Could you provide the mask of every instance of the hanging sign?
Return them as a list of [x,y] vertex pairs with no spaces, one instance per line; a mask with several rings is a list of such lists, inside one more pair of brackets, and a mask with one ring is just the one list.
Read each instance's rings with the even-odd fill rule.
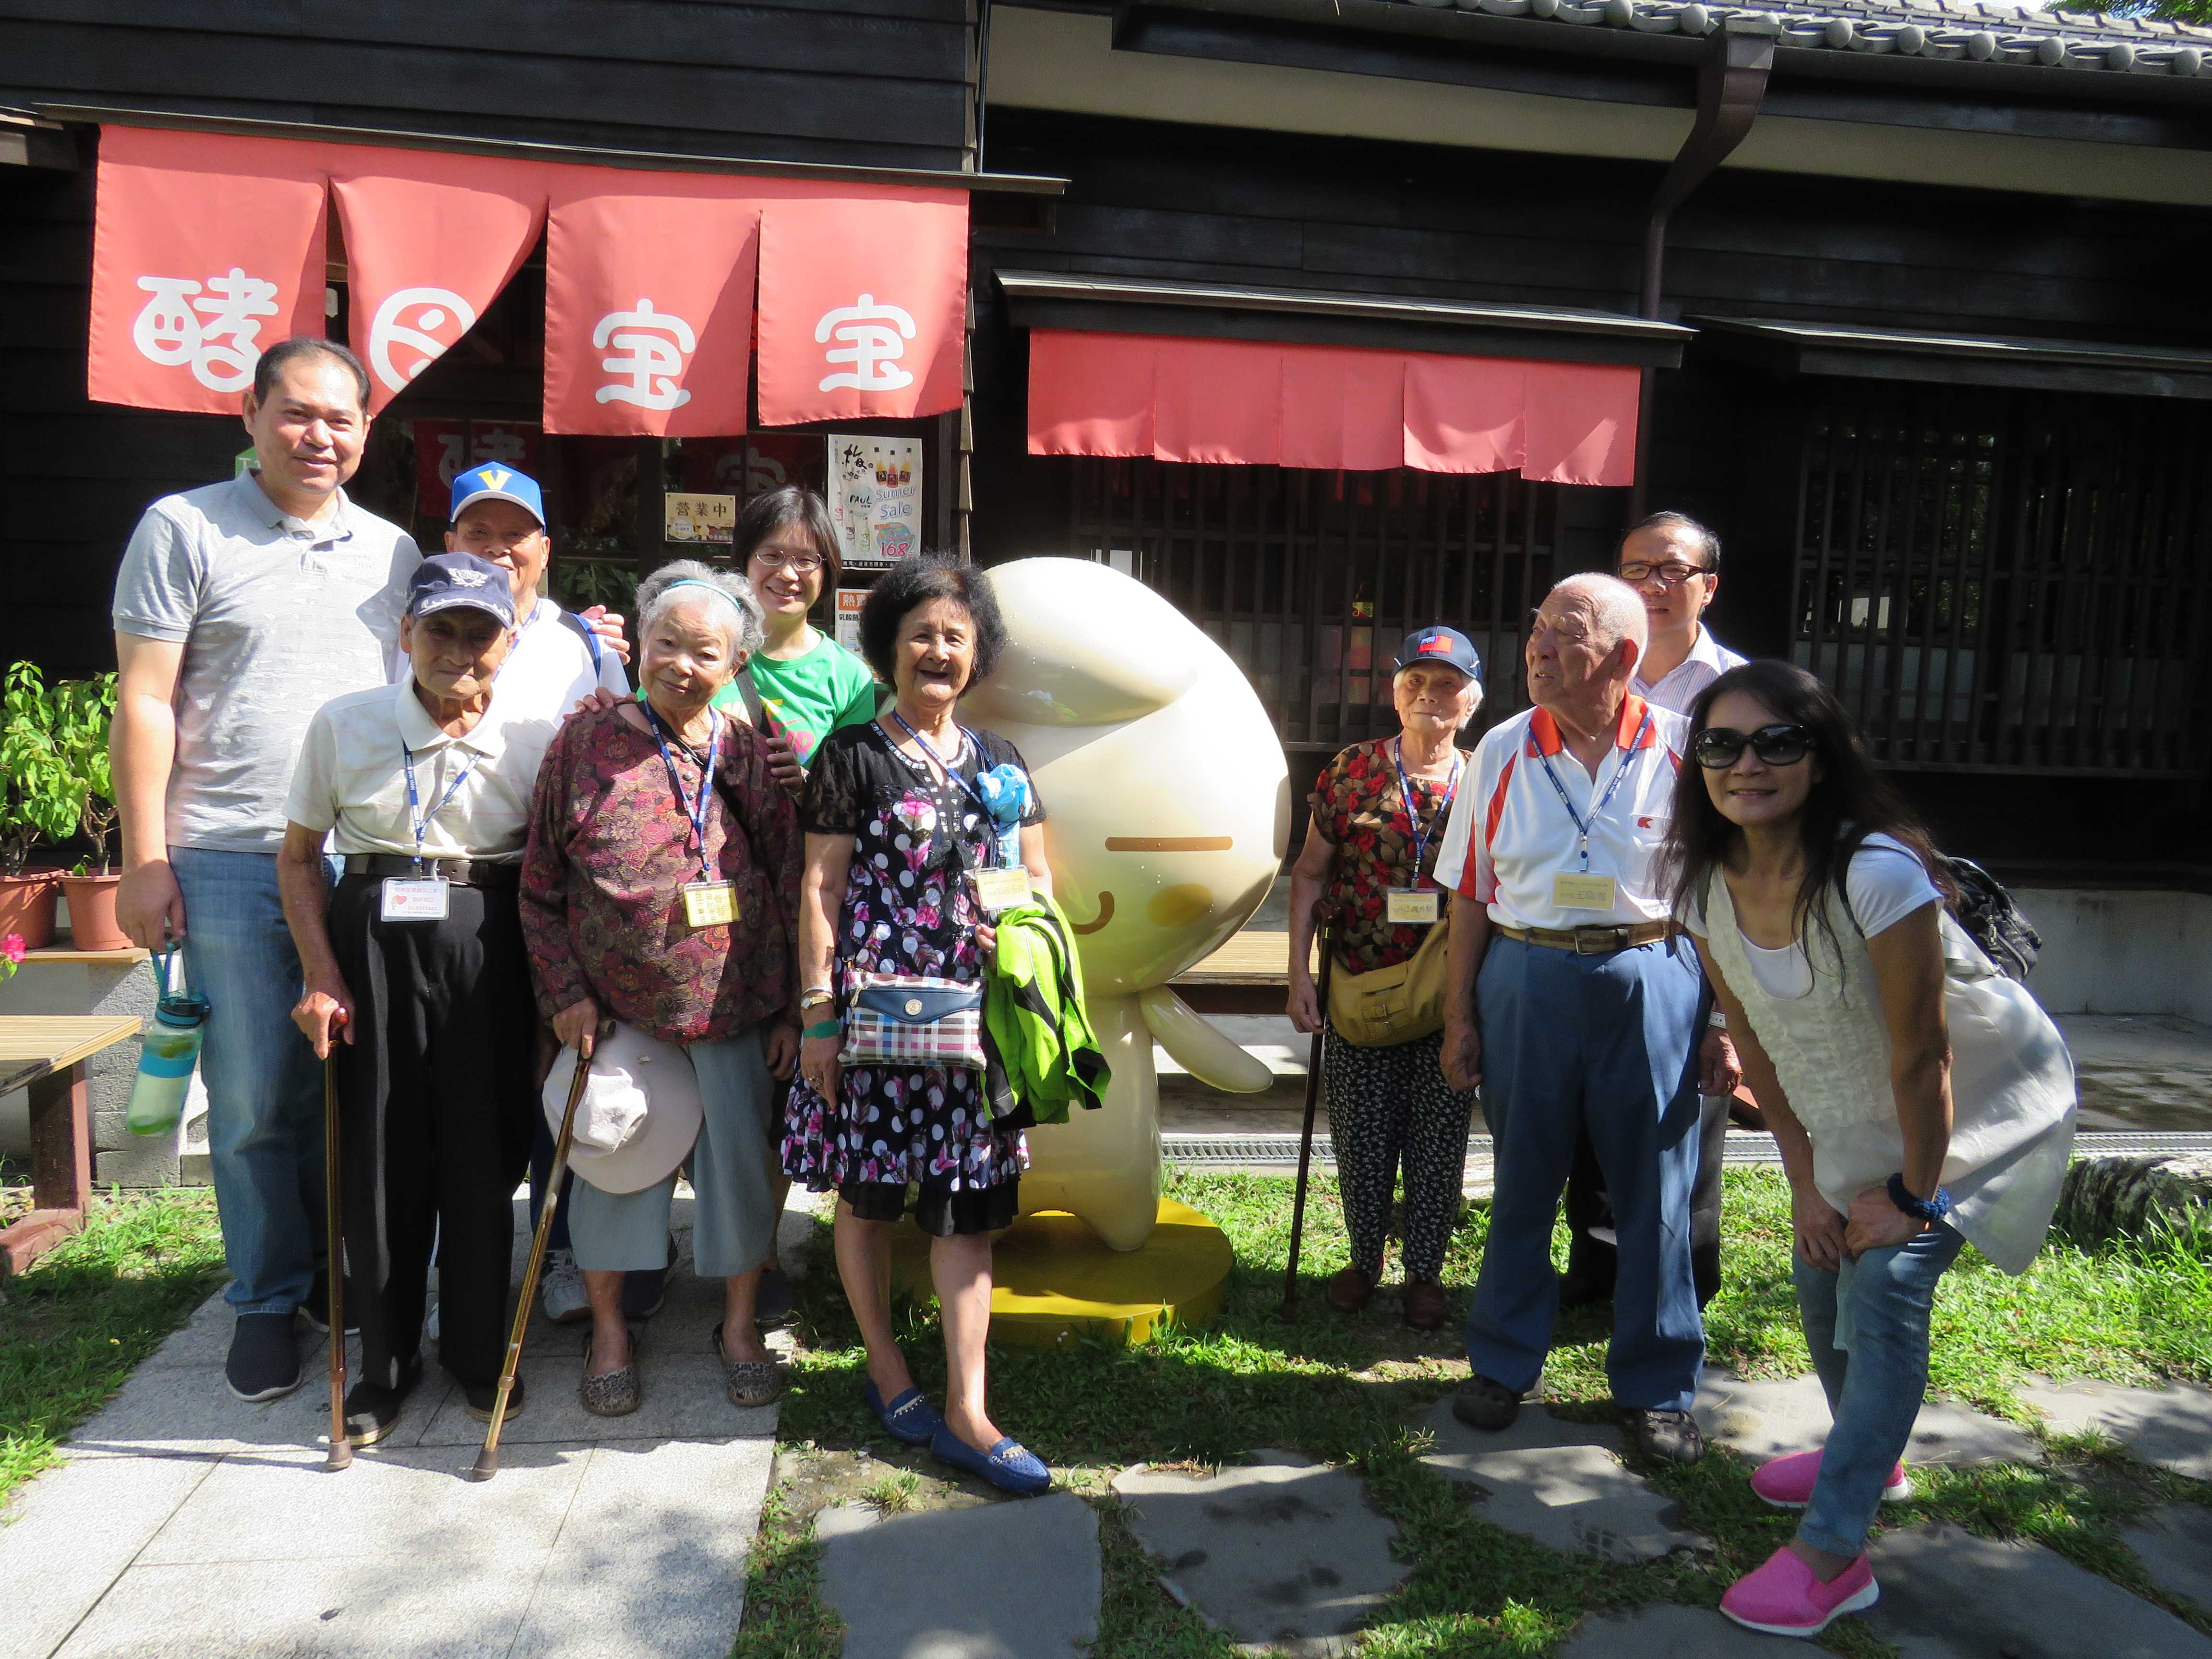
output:
[[840,538],[842,558],[848,566],[885,566],[913,554],[921,547],[922,465],[921,445],[919,440],[832,434],[828,438],[830,467],[829,503]]
[[713,543],[726,545],[732,544],[738,499],[734,495],[668,493],[664,497],[665,540],[675,544]]
[[836,596],[835,635],[837,643],[857,655],[860,653],[860,615],[868,590],[860,587],[839,587]]

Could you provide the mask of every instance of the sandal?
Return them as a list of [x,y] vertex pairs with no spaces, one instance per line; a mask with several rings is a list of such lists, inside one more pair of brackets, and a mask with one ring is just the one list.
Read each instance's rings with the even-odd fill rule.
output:
[[711,1348],[724,1368],[726,1396],[732,1404],[748,1409],[773,1404],[785,1391],[787,1381],[782,1364],[773,1359],[760,1361],[731,1361],[722,1346],[723,1325],[718,1323],[711,1335]]
[[631,1357],[629,1363],[613,1371],[598,1376],[591,1375],[592,1348],[591,1339],[587,1339],[579,1389],[580,1401],[587,1413],[600,1417],[618,1417],[636,1412],[641,1402],[641,1381],[637,1363],[638,1334],[634,1327],[630,1330]]
[[976,1474],[997,1488],[1018,1495],[1034,1495],[1048,1490],[1053,1480],[1046,1465],[1011,1437],[1001,1438],[988,1453],[969,1446],[947,1426],[940,1429],[931,1442],[932,1455],[942,1462],[965,1472]]
[[908,1445],[918,1446],[928,1444],[945,1425],[940,1414],[918,1388],[909,1388],[886,1404],[872,1378],[866,1384],[863,1399],[885,1431],[893,1439]]

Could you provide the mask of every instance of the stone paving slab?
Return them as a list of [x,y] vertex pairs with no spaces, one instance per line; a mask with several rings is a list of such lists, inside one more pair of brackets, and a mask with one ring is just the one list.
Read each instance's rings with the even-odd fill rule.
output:
[[[1832,1420],[1818,1377],[1809,1375],[1785,1381],[1739,1378],[1723,1368],[1709,1368],[1701,1381],[1692,1412],[1706,1436],[1757,1462],[1824,1444]],[[1908,1464],[1970,1467],[2007,1462],[2027,1463],[2042,1462],[2042,1448],[2033,1436],[2008,1423],[1948,1400],[1924,1401],[1904,1455]]]
[[2021,1400],[2045,1416],[2053,1430],[2069,1434],[2098,1431],[2119,1442],[2139,1458],[2196,1480],[2212,1480],[2212,1390],[2182,1383],[2155,1390],[2094,1381],[2081,1381],[2058,1385],[2033,1385],[2020,1389]]
[[2212,1641],[2174,1616],[2041,1546],[1983,1539],[1943,1522],[1933,1527],[1878,1534],[1873,1547],[1873,1566],[1882,1593],[1880,1603],[1862,1616],[1873,1635],[1896,1646],[1901,1659],[2212,1659]]
[[1224,1468],[1209,1478],[1136,1466],[1114,1479],[1113,1487],[1128,1504],[1131,1527],[1147,1550],[1164,1564],[1164,1577],[1172,1593],[1239,1642],[1273,1644],[1300,1655],[1348,1652],[1353,1633],[1412,1569],[1391,1556],[1398,1527],[1370,1503],[1363,1481],[1346,1469],[1318,1465],[1290,1452],[1260,1451],[1245,1466]]
[[1780,1647],[1776,1638],[1740,1627],[1714,1610],[1675,1605],[1644,1607],[1632,1613],[1584,1618],[1554,1653],[1553,1659],[1786,1659],[1790,1650]]
[[1539,1405],[1525,1405],[1511,1426],[1495,1432],[1473,1429],[1453,1417],[1448,1396],[1415,1417],[1413,1426],[1435,1437],[1437,1449],[1422,1456],[1422,1462],[1448,1480],[1475,1486],[1481,1494],[1475,1512],[1480,1518],[1562,1552],[1591,1553],[1613,1563],[1632,1563],[1707,1547],[1707,1541],[1680,1521],[1679,1504],[1651,1488],[1620,1461],[1618,1429],[1561,1421]]
[[2212,1613],[2212,1510],[2199,1505],[2175,1504],[2155,1510],[2123,1534],[2124,1541],[2139,1556],[2153,1583],[2166,1593],[2186,1598]]
[[1096,1511],[1073,1493],[1060,1493],[882,1518],[866,1505],[843,1505],[817,1516],[823,1597],[847,1623],[843,1659],[1077,1659],[1096,1638],[1103,1578]]

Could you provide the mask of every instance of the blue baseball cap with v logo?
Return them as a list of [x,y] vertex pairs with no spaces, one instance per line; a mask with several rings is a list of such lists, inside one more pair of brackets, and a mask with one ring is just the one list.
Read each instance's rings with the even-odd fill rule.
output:
[[457,475],[453,481],[449,520],[458,520],[465,507],[485,499],[507,501],[529,511],[543,528],[546,521],[539,484],[527,475],[493,461]]

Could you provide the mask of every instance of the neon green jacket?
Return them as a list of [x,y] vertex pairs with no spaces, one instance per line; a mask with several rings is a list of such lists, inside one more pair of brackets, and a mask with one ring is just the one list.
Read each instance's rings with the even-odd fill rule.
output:
[[1096,1110],[1110,1072],[1085,1012],[1080,966],[1065,918],[1050,898],[1040,893],[1026,904],[1011,907],[997,918],[997,959],[987,978],[985,1024],[1006,1078],[1006,1098],[992,1101],[994,1116],[1026,1107],[1039,1124],[1065,1122],[1072,1103]]

